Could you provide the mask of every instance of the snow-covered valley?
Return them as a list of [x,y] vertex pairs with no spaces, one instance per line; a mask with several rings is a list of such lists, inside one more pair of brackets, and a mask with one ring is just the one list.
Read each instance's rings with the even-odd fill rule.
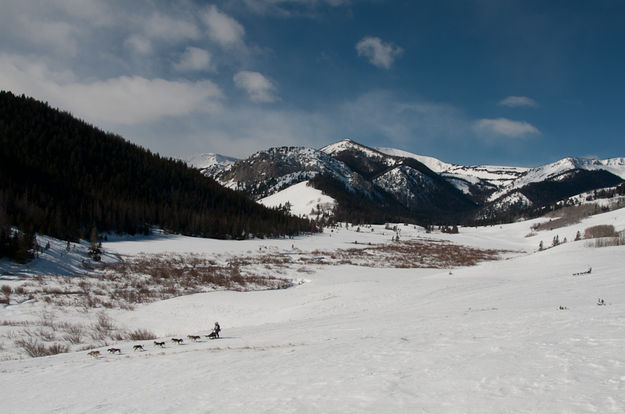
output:
[[[4,394],[3,413],[86,412],[94,413],[251,412],[624,412],[625,403],[625,246],[591,248],[588,240],[574,241],[577,232],[596,225],[613,225],[617,231],[625,231],[625,208],[586,218],[582,222],[551,230],[534,231],[531,226],[546,219],[479,228],[460,228],[459,234],[429,233],[418,227],[397,225],[398,232],[383,226],[328,229],[321,235],[279,240],[222,241],[174,236],[113,240],[103,244],[105,252],[131,257],[144,253],[184,252],[211,257],[238,257],[270,252],[287,257],[318,257],[320,261],[269,269],[280,276],[301,281],[288,289],[253,291],[210,291],[136,306],[134,310],[108,309],[107,316],[126,329],[148,329],[166,343],[164,348],[154,346],[152,340],[119,340],[98,348],[102,355],[92,359],[86,350],[38,358],[6,359],[0,363],[0,387]],[[399,234],[402,241],[445,241],[473,248],[506,250],[499,260],[446,268],[397,268],[390,262],[376,264],[324,264],[333,251],[396,243],[391,240]],[[0,317],[3,321],[26,319],[47,309],[59,319],[92,317],[77,310],[49,309],[45,303],[29,301],[2,307]],[[8,351],[12,326],[3,325],[0,341]],[[206,339],[215,321],[223,328],[220,340]],[[538,252],[541,240],[547,247],[555,237],[568,242]],[[2,276],[2,283],[18,284],[14,276]],[[106,353],[110,345],[121,349],[121,355]],[[199,342],[188,341],[187,335],[202,335]],[[171,342],[172,337],[184,338],[183,346]],[[145,351],[132,351],[136,344],[144,344]]]

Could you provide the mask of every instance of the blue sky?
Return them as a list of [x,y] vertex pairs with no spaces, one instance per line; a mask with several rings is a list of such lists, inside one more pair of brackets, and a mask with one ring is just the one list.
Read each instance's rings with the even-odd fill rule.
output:
[[501,1],[262,0],[182,1],[4,0],[0,17],[0,88],[33,96],[163,155],[183,157],[201,152],[214,152],[241,157],[272,146],[293,145],[319,147],[348,137],[367,145],[393,147],[455,163],[536,166],[568,156],[596,156],[602,158],[625,156],[625,27],[625,3],[621,1]]

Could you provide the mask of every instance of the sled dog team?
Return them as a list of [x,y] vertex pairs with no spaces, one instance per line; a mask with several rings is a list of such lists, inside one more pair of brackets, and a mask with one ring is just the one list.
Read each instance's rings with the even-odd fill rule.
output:
[[[213,331],[209,334],[204,336],[210,339],[215,339],[219,338],[219,333],[221,330],[219,323],[215,321],[215,325]],[[121,354],[121,348],[109,348],[106,352],[113,354]],[[87,353],[92,357],[97,358],[101,356],[100,350],[94,350]],[[133,346],[133,351],[145,351],[144,345],[138,344]],[[197,342],[201,337],[198,335],[187,335],[187,338],[193,341],[193,342]],[[181,346],[184,342],[182,338],[172,338],[171,341]],[[165,347],[165,341],[153,341],[154,345],[163,348]]]

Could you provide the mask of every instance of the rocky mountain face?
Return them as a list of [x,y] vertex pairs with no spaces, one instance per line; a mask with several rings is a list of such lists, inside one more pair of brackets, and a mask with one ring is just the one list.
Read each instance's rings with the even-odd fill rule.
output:
[[336,200],[335,218],[368,221],[402,220],[433,223],[466,223],[480,221],[494,221],[586,191],[617,185],[625,179],[625,158],[598,160],[578,158],[566,158],[555,163],[535,168],[499,166],[465,166],[448,163],[433,158],[387,148],[371,148],[349,140],[343,140],[318,150],[304,147],[280,147],[258,152],[246,159],[226,162],[215,162],[203,167],[196,164],[204,173],[227,187],[240,191],[258,201],[304,181]]
[[240,191],[257,200],[276,193],[302,181],[307,181],[319,175],[323,175],[344,182],[349,191],[360,191],[368,193],[368,189],[360,185],[357,178],[353,177],[354,172],[344,164],[321,151],[303,147],[278,147],[258,152],[243,160],[239,160],[223,167],[214,172],[207,171],[207,175],[211,176],[226,187]]

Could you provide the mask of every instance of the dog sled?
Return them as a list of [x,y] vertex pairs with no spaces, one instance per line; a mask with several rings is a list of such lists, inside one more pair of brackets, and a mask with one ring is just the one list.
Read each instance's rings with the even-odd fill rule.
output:
[[210,334],[206,335],[207,338],[212,339],[219,339],[219,333],[215,330],[213,330]]

